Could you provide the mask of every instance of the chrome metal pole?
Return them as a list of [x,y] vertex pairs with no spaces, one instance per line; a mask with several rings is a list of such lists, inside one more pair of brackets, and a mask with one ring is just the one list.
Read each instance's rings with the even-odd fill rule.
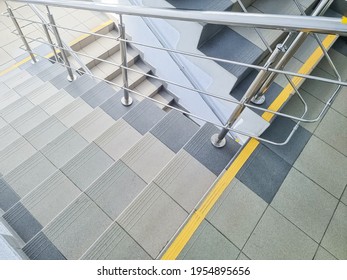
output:
[[[211,138],[211,142],[215,147],[220,148],[224,147],[226,144],[226,138],[225,138],[227,134],[243,111],[246,107],[246,105],[253,97],[256,94],[264,80],[267,76],[268,72],[266,69],[260,71],[252,83],[247,90],[240,102],[236,107],[229,118],[225,126],[219,134],[214,134]],[[266,68],[270,67],[272,63],[274,63],[282,51],[282,44],[278,44],[277,46],[269,58],[264,66]]]
[[49,43],[54,54],[55,58],[58,63],[59,59],[59,58],[54,46],[53,42],[49,33],[49,31],[46,24],[44,22],[42,25],[46,36]]
[[121,103],[125,106],[130,106],[133,102],[132,98],[129,95],[128,86],[128,72],[127,67],[128,69],[127,58],[127,42],[124,40],[126,39],[125,34],[125,26],[122,20],[122,16],[120,14],[120,21],[118,25],[119,34],[120,42],[121,62],[121,68],[123,83],[123,87],[124,95],[121,100]]
[[68,73],[68,78],[67,76],[68,81],[73,82],[76,78],[77,77],[73,74],[70,63],[69,63],[66,52],[64,47],[60,36],[54,19],[52,14],[48,12],[47,14],[53,30],[55,36],[59,47],[64,60],[64,63],[67,69]]
[[22,41],[25,46],[25,47],[31,58],[33,63],[36,63],[37,61],[34,54],[33,54],[32,50],[29,45],[20,27],[20,26],[17,21],[13,13],[11,8],[8,5],[7,10],[17,30],[20,37],[21,37]]

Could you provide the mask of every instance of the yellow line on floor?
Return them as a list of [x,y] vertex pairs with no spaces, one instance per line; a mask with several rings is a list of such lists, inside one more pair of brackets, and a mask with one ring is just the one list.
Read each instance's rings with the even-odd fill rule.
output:
[[[242,167],[257,147],[260,142],[252,138],[245,146],[223,175],[209,193],[200,206],[194,213],[161,258],[163,260],[172,260],[176,259],[210,211],[220,197]],[[312,69],[316,66],[322,57],[323,53],[319,46],[312,54],[299,70],[299,73],[306,74],[311,73]],[[269,110],[278,111],[294,91],[289,83],[282,91],[272,104],[269,106]],[[331,46],[335,41],[337,37],[333,35],[329,35],[324,39],[323,44],[326,48]],[[304,80],[303,78],[296,77],[292,79],[296,86],[300,85]],[[270,121],[274,115],[269,113],[264,113],[262,116],[265,120]]]
[[343,16],[341,21],[343,24],[347,24],[347,17]]
[[[19,67],[27,62],[31,60],[31,57],[29,56],[18,62],[6,69],[0,72],[0,76],[2,76]],[[114,21],[110,20],[106,22],[105,22],[94,28],[89,32],[93,33],[96,33],[105,27],[113,23],[113,22]],[[77,44],[84,39],[92,35],[87,34],[83,34],[69,43],[69,46],[72,46]],[[52,52],[46,55],[45,54],[45,58],[49,58],[53,57],[54,53]],[[57,50],[57,53],[61,52],[59,51],[61,50]]]

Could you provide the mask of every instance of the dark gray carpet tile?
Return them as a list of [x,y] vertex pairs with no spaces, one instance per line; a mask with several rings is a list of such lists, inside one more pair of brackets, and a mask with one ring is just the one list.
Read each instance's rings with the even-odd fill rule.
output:
[[235,177],[238,179],[265,201],[265,202],[270,203],[276,194],[281,185],[288,173],[292,166],[289,164],[274,152],[269,149],[261,143],[249,158],[245,164],[238,173]]
[[194,136],[187,144],[184,149],[217,176],[221,173],[231,160],[238,151],[240,147],[240,145],[227,136],[227,143],[225,147],[221,148],[217,148],[212,145],[210,140],[212,135],[220,132],[220,130],[211,124],[205,124]]
[[150,132],[158,139],[168,147],[174,152],[177,153],[189,140],[198,130],[199,126],[192,121],[181,113],[173,110],[163,118]]

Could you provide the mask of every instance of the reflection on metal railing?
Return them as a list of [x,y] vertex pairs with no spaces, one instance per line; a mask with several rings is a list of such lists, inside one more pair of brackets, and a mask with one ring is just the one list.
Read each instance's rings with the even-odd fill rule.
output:
[[[222,128],[221,134],[212,136],[212,143],[219,148],[225,144],[225,136],[230,131],[276,145],[284,145],[289,141],[301,122],[314,122],[319,120],[324,114],[342,86],[347,86],[347,83],[342,81],[340,76],[327,51],[315,33],[315,38],[331,66],[336,74],[338,80],[328,79],[310,75],[282,70],[284,66],[294,54],[298,48],[307,37],[309,32],[302,32],[297,35],[290,33],[282,44],[278,44],[273,51],[261,33],[257,32],[266,45],[271,54],[264,66],[250,64],[222,59],[161,47],[156,47],[130,40],[125,37],[125,27],[122,21],[122,13],[129,14],[144,15],[147,11],[147,16],[182,19],[186,20],[192,20],[197,18],[200,14],[195,14],[189,19],[186,13],[173,14],[167,11],[161,16],[151,9],[140,12],[134,7],[112,6],[119,15],[121,20],[118,26],[119,36],[115,37],[58,26],[55,22],[52,14],[48,10],[49,24],[43,20],[39,22],[18,17],[18,19],[42,26],[47,37],[47,42],[28,37],[24,35],[9,6],[8,13],[12,19],[33,61],[37,62],[35,56],[26,39],[39,42],[50,46],[56,58],[58,57],[55,48],[59,49],[68,72],[70,82],[74,79],[73,69],[78,72],[82,71],[70,65],[67,57],[69,53],[75,57],[82,56],[110,64],[121,69],[124,84],[119,85],[93,75],[87,67],[83,67],[84,73],[94,78],[105,81],[124,90],[123,105],[130,106],[132,102],[129,93],[138,95],[181,112],[192,117],[206,122],[210,121],[185,111],[158,101],[129,88],[128,81],[128,71],[133,71],[151,78],[211,97],[238,104],[225,125],[213,124]],[[259,70],[259,73],[240,101],[235,100],[185,86],[169,80],[159,78],[154,75],[142,72],[128,67],[127,62],[127,44],[139,45],[158,50],[193,57],[243,66]],[[246,132],[238,130],[233,127],[245,108],[249,108],[298,121],[284,142],[274,142]],[[119,64],[78,52],[63,44],[58,29],[64,29],[100,37],[116,40],[120,43],[121,53],[121,63]],[[250,104],[250,100],[256,101],[263,97],[275,77],[280,74],[284,75],[304,106],[304,113],[299,117],[293,116],[279,112],[266,109]],[[308,109],[306,103],[299,91],[297,86],[290,77],[295,77],[337,84],[337,88],[329,99],[320,113],[315,119],[304,119]],[[106,10],[105,4],[101,7],[95,3],[90,5],[80,2],[80,6],[74,2],[59,5],[56,1],[45,1],[45,5],[49,3],[55,6],[71,7],[92,10]],[[313,16],[319,15],[328,8],[333,1],[329,0],[322,0],[313,12]],[[53,43],[49,33],[50,28],[54,33],[57,43]],[[42,1],[34,0],[18,1],[19,2],[38,3],[43,5]],[[327,28],[318,27],[312,29],[321,32]],[[291,41],[294,36],[293,43],[287,47],[287,42]],[[300,28],[293,26],[291,30],[300,30]],[[302,8],[298,7],[301,14],[305,14]],[[338,29],[336,33],[347,33]],[[207,21],[212,21],[210,16]],[[60,63],[57,59],[55,59],[56,63]],[[265,27],[260,24],[256,26]],[[301,18],[309,18],[305,16]],[[291,29],[287,27],[287,31]]]

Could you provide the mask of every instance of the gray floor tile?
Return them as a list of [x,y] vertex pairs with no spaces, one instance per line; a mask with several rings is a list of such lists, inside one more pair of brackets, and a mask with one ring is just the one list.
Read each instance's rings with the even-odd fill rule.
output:
[[151,134],[148,133],[124,155],[121,159],[126,164],[134,171],[145,181],[148,183],[158,174],[169,161],[173,158],[175,154],[168,148]]
[[64,90],[69,93],[72,97],[76,98],[80,96],[89,90],[96,85],[97,82],[87,75],[83,75],[79,77],[74,81],[70,83],[68,86],[64,87]]
[[207,218],[207,220],[232,242],[239,248],[243,247],[268,205],[263,200],[238,180],[234,179],[223,194],[220,199],[213,208]]
[[198,125],[186,117],[182,114],[174,110],[173,110],[162,119],[150,132],[157,138],[174,152],[177,153],[189,140],[199,129]]
[[55,166],[59,168],[66,164],[66,163],[81,151],[88,145],[88,142],[75,131],[72,129],[71,128],[44,147],[41,151]]
[[347,156],[347,117],[344,116],[331,109],[330,109],[325,116],[319,125],[316,131],[315,130],[315,135],[327,143],[346,156]]
[[49,160],[40,153],[36,151],[36,153],[13,170],[7,174],[4,178],[11,186],[20,197],[23,197],[31,191],[38,185],[54,173],[57,169]]
[[[329,83],[322,82],[308,79],[302,84],[301,88],[323,102],[326,103],[333,93],[336,88],[336,85]],[[312,71],[311,75],[330,79],[336,79],[336,78],[323,70],[320,69],[320,68],[316,68]]]
[[113,223],[113,224],[92,246],[82,257],[81,259],[90,260],[148,260],[152,259],[117,223]]
[[24,205],[20,202],[16,203],[11,209],[4,214],[3,217],[7,222],[16,232],[25,243],[26,243],[43,228],[43,227]]
[[38,77],[44,81],[46,81],[51,80],[51,79],[65,71],[64,67],[58,63],[54,63],[56,64],[52,64],[49,68],[43,70],[37,74]]
[[114,160],[118,160],[122,156],[136,143],[141,139],[142,135],[125,121],[122,119],[120,119],[99,137],[94,141],[100,147],[111,156]]
[[283,181],[287,175],[291,167],[288,163],[275,153],[263,145],[261,143],[249,158],[245,164],[238,173],[236,177],[244,184],[262,198],[265,202],[270,203],[277,192]]
[[127,122],[139,132],[143,135],[148,131],[165,116],[165,112],[155,105],[152,101],[146,99],[142,101],[128,113],[122,118]]
[[230,161],[240,148],[240,145],[233,141],[228,137],[226,146],[222,148],[217,148],[212,145],[210,140],[212,135],[220,132],[217,128],[211,124],[206,124],[201,128],[187,144],[183,149],[188,152],[217,176],[222,172]]
[[178,257],[178,259],[193,260],[235,260],[240,252],[238,248],[234,245],[219,232],[211,225],[208,222],[204,221],[203,222],[182,251]]
[[347,87],[342,87],[341,91],[340,92],[336,98],[332,105],[332,108],[342,114],[346,117],[347,117]]
[[341,203],[338,206],[336,211],[326,233],[322,241],[321,245],[339,259],[346,260],[347,258],[347,206]]
[[19,99],[0,111],[0,114],[3,118],[5,120],[9,123],[16,119],[17,118],[31,110],[34,106],[34,104],[30,102],[27,98],[21,98]]
[[252,259],[308,259],[312,259],[316,251],[318,244],[315,242],[277,212],[273,208],[269,207],[262,218],[255,230],[246,244],[244,250],[245,254]]
[[[292,165],[296,160],[304,148],[312,134],[302,127],[298,127],[290,142],[285,145],[281,146],[265,143],[263,144],[267,147],[285,160]],[[269,128],[261,136],[272,141],[281,143],[285,141],[290,134],[295,125],[293,121],[289,119],[281,117],[277,117],[271,124]]]
[[323,247],[319,246],[319,247],[316,254],[314,258],[316,260],[336,260],[336,258],[326,250]]
[[345,187],[347,180],[346,165],[347,167],[347,158],[313,135],[301,154],[295,163],[294,167],[339,199]]
[[344,193],[341,198],[341,202],[343,202],[347,207],[347,187],[344,192]]
[[62,254],[47,237],[44,233],[41,232],[38,234],[24,246],[23,250],[30,259],[35,260],[66,260],[66,259]]
[[[304,118],[312,120],[317,118],[324,107],[324,103],[315,97],[305,91],[301,88],[300,92],[306,103],[307,103],[308,109],[307,113]],[[301,101],[298,95],[293,95],[282,110],[282,112],[291,115],[298,117],[301,117],[304,112],[304,106]],[[314,132],[320,121],[318,121],[314,123],[307,123],[301,122],[301,126],[312,133]]]
[[184,150],[182,150],[165,168],[154,180],[155,183],[167,193],[188,212],[191,212],[196,205],[211,186],[217,177],[204,166]]
[[83,191],[88,188],[90,184],[94,181],[114,163],[113,159],[108,156],[105,152],[94,143],[91,143],[65,165],[61,169],[63,173]]
[[0,179],[0,209],[3,209],[1,210],[6,211],[16,203],[18,202],[20,198],[16,193],[7,183],[7,182],[2,179]]
[[67,79],[68,75],[68,73],[64,68],[64,72],[63,70],[62,73],[59,74],[54,76],[53,78],[49,79],[49,82],[58,89],[61,89],[66,87],[70,85],[72,83]]
[[121,161],[118,161],[111,167],[89,187],[86,193],[91,199],[113,219],[116,219],[122,212],[136,197],[146,186],[147,184],[128,167]]
[[155,184],[151,183],[145,190],[117,220],[117,221],[144,250],[149,253],[152,258],[156,258],[163,248],[176,232],[187,216],[187,213]]
[[[341,76],[341,77],[345,77],[346,80],[347,74],[347,68],[345,67],[347,62],[347,57],[342,54],[334,49],[330,49],[329,52],[329,54],[335,65]],[[327,59],[323,58],[321,62],[318,64],[318,68],[328,72],[328,73],[334,77],[335,77],[334,71],[333,70],[329,64]]]
[[317,242],[320,242],[337,205],[338,200],[295,169],[292,168],[275,197],[271,205],[284,216],[297,226]]
[[80,194],[80,190],[60,171],[58,171],[52,175],[21,200],[21,202],[24,206],[42,226],[45,226],[67,206]]
[[107,228],[112,222],[110,218],[94,203],[85,195],[83,194],[71,204],[44,229],[43,232],[48,238],[67,259],[79,259],[84,253]]
[[0,150],[2,150],[4,149],[16,140],[22,137],[21,136],[11,125],[6,125],[6,126],[0,129]]
[[135,108],[138,103],[138,101],[137,100],[133,98],[133,104],[130,106],[126,106],[122,105],[121,100],[121,99],[124,95],[122,91],[120,91],[114,95],[102,104],[100,106],[101,110],[102,109],[115,120],[117,120],[120,118],[125,114]]
[[86,102],[93,108],[95,108],[100,105],[113,96],[116,92],[111,86],[104,82],[100,82],[95,86],[82,95],[81,98]]

